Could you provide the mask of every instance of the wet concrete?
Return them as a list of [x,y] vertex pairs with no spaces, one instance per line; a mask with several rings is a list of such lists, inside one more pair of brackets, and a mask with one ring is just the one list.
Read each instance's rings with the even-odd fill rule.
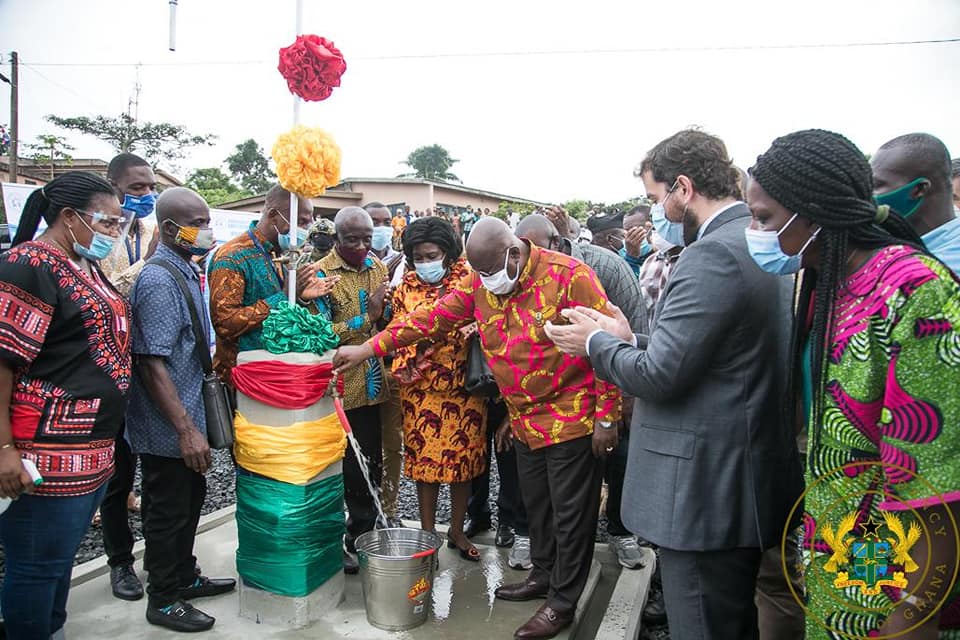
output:
[[[501,583],[521,580],[526,572],[512,570],[506,563],[507,550],[480,544],[481,562],[474,563],[461,559],[454,550],[441,549],[439,569],[435,577],[431,615],[423,626],[404,632],[386,632],[374,628],[366,622],[360,576],[347,576],[343,603],[316,623],[299,630],[282,629],[240,618],[238,593],[194,601],[194,605],[217,619],[215,627],[201,636],[206,638],[253,639],[348,638],[356,640],[408,640],[513,638],[513,632],[533,614],[543,601],[516,603],[495,600],[494,591]],[[85,580],[79,575],[70,595],[66,635],[70,640],[98,638],[125,639],[143,638],[147,640],[182,636],[147,623],[144,619],[146,600],[131,603],[115,599],[110,595],[108,577],[102,573]],[[195,552],[206,574],[212,576],[235,576],[236,525],[230,520],[197,536]],[[592,593],[603,580],[615,580],[611,571],[604,579],[599,562],[595,561],[588,590]],[[584,598],[582,609],[603,611],[607,603]],[[577,637],[592,637],[594,632],[585,628]],[[143,579],[142,565],[139,559],[135,567]],[[602,590],[608,594],[612,585],[606,584]],[[571,633],[563,633],[558,638],[571,638]]]

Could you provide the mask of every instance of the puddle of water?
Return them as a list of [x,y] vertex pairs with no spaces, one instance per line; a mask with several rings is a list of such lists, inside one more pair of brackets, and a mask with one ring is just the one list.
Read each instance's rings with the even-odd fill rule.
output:
[[489,610],[487,620],[489,621],[492,617],[495,600],[495,590],[502,585],[504,581],[503,565],[499,554],[496,549],[487,549],[481,558],[481,568],[485,579]]
[[435,577],[432,590],[433,610],[434,617],[439,623],[445,620],[449,617],[453,596],[452,589],[455,572],[451,569],[444,569]]

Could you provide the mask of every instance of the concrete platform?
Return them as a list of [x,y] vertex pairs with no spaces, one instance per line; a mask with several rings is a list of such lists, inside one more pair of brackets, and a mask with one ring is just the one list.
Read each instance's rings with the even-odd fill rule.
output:
[[[359,576],[346,576],[343,602],[335,609],[307,627],[295,631],[240,618],[238,592],[214,598],[195,600],[194,605],[217,619],[216,626],[200,637],[215,639],[250,639],[349,638],[353,640],[404,640],[512,638],[513,632],[533,614],[541,602],[513,603],[494,599],[494,590],[502,583],[520,580],[526,573],[511,569],[506,562],[507,551],[483,543],[483,538],[477,541],[481,554],[481,563],[472,563],[462,559],[454,550],[441,549],[440,566],[435,578],[431,616],[423,626],[404,632],[385,632],[372,627],[366,621]],[[108,576],[99,560],[77,567],[68,605],[66,637],[72,640],[99,638],[148,640],[183,636],[148,624],[144,619],[146,600],[126,602],[111,597]],[[633,611],[633,604],[644,600],[652,569],[620,572],[604,545],[598,545],[587,586],[574,626],[557,637],[562,639],[594,638],[605,621],[603,638],[622,638],[637,628],[631,619],[639,620],[640,609]],[[229,513],[209,518],[208,529],[198,535],[195,552],[206,574],[212,576],[235,576],[236,525]],[[615,600],[618,619],[605,620],[604,615],[623,575],[626,580]],[[141,578],[145,578],[139,558],[135,566]]]

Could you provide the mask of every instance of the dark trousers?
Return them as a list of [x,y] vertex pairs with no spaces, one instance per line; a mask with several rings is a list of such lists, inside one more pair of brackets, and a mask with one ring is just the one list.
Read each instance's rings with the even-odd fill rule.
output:
[[[497,499],[498,524],[505,524],[513,528],[517,535],[528,536],[529,530],[526,511],[523,503],[517,471],[516,452],[511,448],[505,452],[496,452],[499,481],[499,491]],[[507,409],[504,402],[491,402],[487,402],[487,444],[485,472],[472,480],[471,493],[467,512],[472,521],[483,524],[491,522],[491,514],[489,505],[490,471],[491,454],[495,449],[494,438],[496,430],[507,416]]]
[[586,583],[592,561],[602,478],[602,464],[593,456],[590,436],[532,450],[516,441],[519,476],[529,521],[532,568],[530,579],[542,582],[549,581],[547,604],[556,610],[566,613],[574,610]]
[[191,585],[195,579],[196,560],[193,550],[200,514],[206,494],[206,478],[188,468],[182,459],[141,454],[143,531],[145,543],[144,568],[149,574],[147,590],[150,607],[165,607],[177,601],[179,588]]
[[7,638],[14,640],[46,640],[64,626],[73,561],[79,546],[89,527],[91,519],[105,492],[105,485],[92,493],[74,497],[61,497],[22,495],[0,516],[0,536],[5,556],[5,578],[0,596]]
[[128,515],[128,497],[133,488],[136,463],[136,456],[132,453],[121,428],[116,440],[114,460],[116,470],[108,485],[100,510],[104,547],[110,567],[132,564],[134,560],[133,554],[134,538],[129,526]]
[[[346,502],[349,515],[346,522],[346,540],[348,549],[353,550],[353,543],[358,536],[374,528],[378,516],[374,501],[352,448],[348,444],[343,464],[343,474]],[[363,455],[367,458],[369,476],[378,492],[382,474],[382,425],[379,405],[356,408],[346,411],[347,418]]]
[[755,640],[759,637],[757,608],[753,602],[761,556],[760,548],[751,548],[717,551],[677,551],[660,547],[662,585],[671,638],[675,640]]
[[629,447],[629,430],[623,430],[618,445],[612,454],[605,459],[604,479],[608,486],[608,493],[606,505],[607,532],[609,536],[618,537],[631,535],[623,523],[621,517],[621,506],[623,487]]

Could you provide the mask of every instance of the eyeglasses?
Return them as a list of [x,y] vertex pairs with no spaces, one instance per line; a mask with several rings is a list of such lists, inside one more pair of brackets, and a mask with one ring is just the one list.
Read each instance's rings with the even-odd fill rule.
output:
[[103,227],[109,229],[120,229],[131,219],[125,216],[113,216],[95,211],[90,211],[79,209],[74,209],[79,213],[90,216],[93,224],[99,224]]

